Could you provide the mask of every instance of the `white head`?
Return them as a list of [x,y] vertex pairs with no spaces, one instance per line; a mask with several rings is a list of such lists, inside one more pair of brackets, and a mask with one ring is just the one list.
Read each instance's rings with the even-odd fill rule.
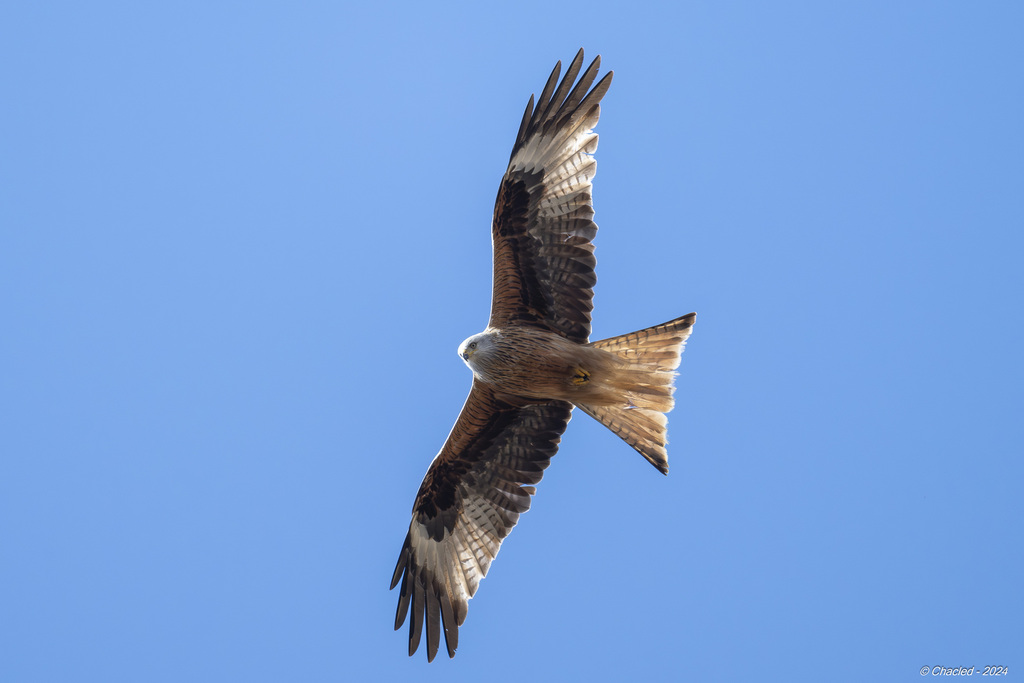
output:
[[488,357],[489,353],[495,346],[494,332],[486,330],[472,336],[463,341],[458,350],[458,354],[476,374],[481,369],[480,362]]

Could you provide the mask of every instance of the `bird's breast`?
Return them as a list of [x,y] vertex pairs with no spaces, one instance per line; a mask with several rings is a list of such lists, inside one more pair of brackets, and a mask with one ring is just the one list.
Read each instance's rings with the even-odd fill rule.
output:
[[518,328],[500,332],[485,352],[477,352],[471,359],[476,377],[502,393],[535,400],[570,400],[584,386],[591,381],[595,369],[592,357],[598,350],[566,339],[559,334],[538,330]]

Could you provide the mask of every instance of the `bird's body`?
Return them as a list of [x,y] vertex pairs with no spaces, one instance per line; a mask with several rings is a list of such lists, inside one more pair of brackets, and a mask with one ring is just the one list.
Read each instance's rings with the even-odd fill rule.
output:
[[608,376],[618,364],[614,356],[604,351],[568,340],[563,336],[539,329],[517,326],[510,326],[502,329],[489,329],[475,337],[477,346],[465,359],[476,379],[489,385],[499,394],[506,397],[518,397],[532,401],[562,400],[576,402],[584,397],[594,396],[597,384],[588,380]]
[[473,372],[473,387],[447,440],[428,469],[415,500],[411,524],[392,579],[392,588],[402,583],[394,628],[400,628],[411,610],[409,655],[417,649],[425,623],[429,661],[436,655],[442,630],[450,657],[454,655],[469,603],[504,539],[530,505],[530,498],[555,452],[575,406],[611,429],[663,473],[668,472],[666,413],[672,409],[675,371],[695,318],[693,313],[657,326],[595,342],[589,341],[595,266],[593,239],[597,231],[590,193],[597,139],[593,131],[600,113],[599,103],[610,83],[610,72],[591,88],[600,65],[598,57],[575,82],[584,58],[581,49],[559,84],[560,63],[555,67],[536,104],[531,96],[496,201],[492,226],[494,270],[491,312],[487,329],[463,342],[458,352]]
[[678,361],[678,354],[669,353],[666,357],[637,359],[635,348],[623,355],[602,348],[604,341],[593,344],[573,342],[558,334],[524,326],[512,326],[502,329],[489,329],[466,340],[460,348],[460,353],[478,380],[489,385],[497,395],[511,400],[524,398],[527,403],[552,400],[568,401],[578,406],[623,406],[633,408],[657,408],[659,412],[666,412],[672,408],[672,360]]

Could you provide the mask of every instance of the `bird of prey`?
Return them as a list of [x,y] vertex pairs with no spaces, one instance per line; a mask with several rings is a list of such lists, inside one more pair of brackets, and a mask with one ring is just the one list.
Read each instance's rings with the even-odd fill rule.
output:
[[596,282],[593,240],[597,232],[591,195],[599,104],[611,84],[611,71],[592,87],[600,67],[600,56],[578,77],[584,57],[581,48],[559,83],[561,63],[557,63],[536,102],[530,97],[497,196],[492,222],[493,284],[490,318],[486,330],[465,340],[457,351],[473,372],[472,389],[449,436],[424,477],[414,503],[411,522],[390,586],[401,585],[395,624],[396,631],[410,616],[409,655],[417,650],[425,621],[428,662],[435,657],[443,630],[449,656],[454,657],[469,603],[505,538],[529,506],[537,484],[558,446],[574,405],[606,426],[667,475],[666,413],[672,409],[675,371],[695,318],[694,312],[658,326],[590,343],[593,288]]

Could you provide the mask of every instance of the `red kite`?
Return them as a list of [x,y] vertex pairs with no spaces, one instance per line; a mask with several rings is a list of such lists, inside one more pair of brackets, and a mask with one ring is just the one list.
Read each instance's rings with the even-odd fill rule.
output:
[[600,67],[599,56],[575,82],[584,58],[580,49],[559,84],[560,62],[556,65],[536,103],[530,97],[498,193],[493,216],[493,294],[488,328],[464,341],[458,352],[473,372],[472,390],[449,436],[427,471],[414,502],[411,525],[390,584],[392,589],[401,582],[395,629],[401,628],[411,608],[409,655],[417,649],[425,620],[428,662],[436,656],[442,629],[450,658],[458,647],[458,628],[465,621],[468,605],[504,539],[530,505],[532,495],[558,445],[574,405],[612,430],[662,472],[668,474],[665,414],[673,408],[674,372],[696,316],[692,313],[663,324],[605,340],[589,342],[595,263],[593,240],[597,232],[591,195],[600,101],[611,84],[611,71],[591,88]]

